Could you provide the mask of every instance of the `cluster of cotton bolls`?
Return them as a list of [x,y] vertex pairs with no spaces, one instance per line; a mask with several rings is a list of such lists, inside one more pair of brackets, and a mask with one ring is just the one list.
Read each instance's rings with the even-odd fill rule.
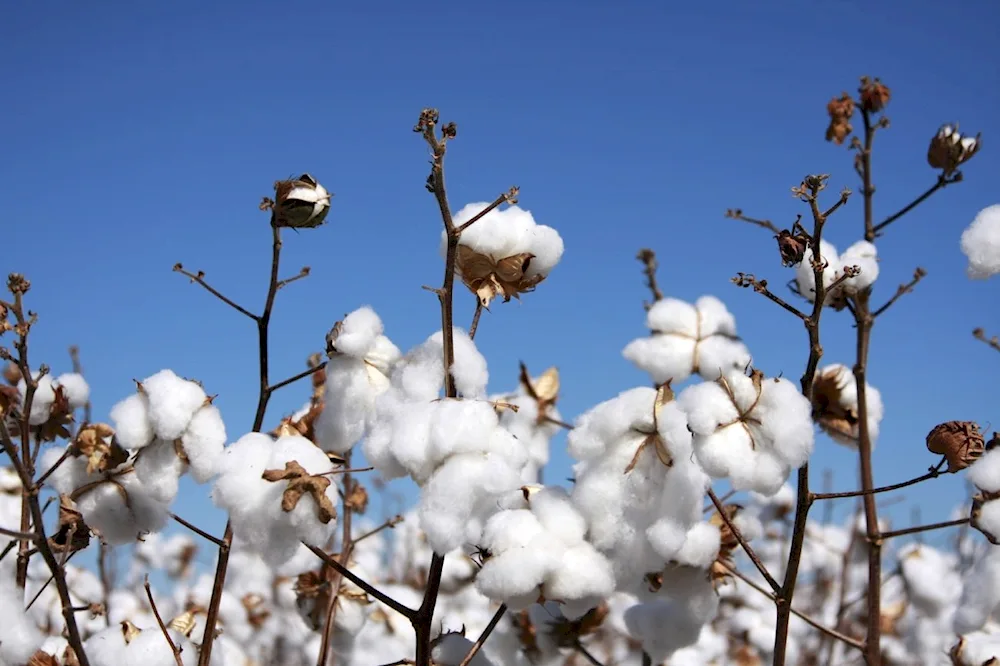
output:
[[[868,241],[859,241],[847,248],[842,255],[838,255],[836,247],[824,239],[820,247],[820,259],[824,264],[822,279],[824,288],[829,289],[825,303],[835,308],[841,308],[848,297],[853,296],[872,286],[880,274],[876,246]],[[811,303],[815,300],[815,275],[812,263],[814,255],[811,247],[806,249],[802,261],[795,266],[795,276],[798,292]],[[860,269],[860,273],[852,277],[844,278],[844,270],[849,267],[856,267]]]
[[730,370],[746,367],[750,360],[749,351],[736,334],[735,319],[720,300],[712,296],[702,296],[693,305],[674,298],[664,298],[654,303],[647,313],[646,323],[653,335],[634,340],[624,348],[623,355],[639,368],[649,373],[656,385],[671,381],[676,385],[697,373],[709,381]]
[[[54,378],[49,375],[36,372],[32,375],[36,383],[36,387],[33,393],[29,416],[30,425],[39,426],[47,422],[53,414],[53,410],[60,410],[70,413],[85,406],[89,399],[90,388],[83,376],[75,372],[64,373]],[[27,398],[27,381],[22,377],[17,384],[22,408]]]
[[387,480],[408,474],[421,488],[419,507],[420,523],[434,551],[442,555],[464,544],[478,542],[485,522],[496,509],[497,499],[505,493],[520,486],[523,470],[529,459],[525,445],[500,424],[497,410],[503,407],[486,399],[487,370],[486,361],[465,332],[456,328],[453,333],[455,359],[451,372],[459,398],[440,398],[444,384],[443,355],[443,336],[438,332],[409,352],[392,367],[390,385],[376,402],[374,423],[363,445],[365,456]]
[[110,428],[101,424],[82,429],[72,444],[48,448],[40,458],[40,467],[54,469],[50,482],[53,488],[75,500],[88,525],[108,543],[128,543],[144,533],[158,531],[168,519],[170,505],[178,491],[180,476],[187,472],[199,483],[207,482],[214,474],[226,440],[225,428],[218,410],[197,382],[181,378],[170,370],[163,370],[138,383],[138,391],[113,406],[110,415],[115,427]]

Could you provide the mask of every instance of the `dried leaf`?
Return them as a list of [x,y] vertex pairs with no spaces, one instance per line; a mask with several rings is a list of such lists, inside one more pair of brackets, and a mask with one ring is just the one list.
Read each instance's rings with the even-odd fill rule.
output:
[[311,475],[295,460],[286,463],[284,470],[265,470],[261,477],[265,480],[271,482],[286,480],[288,484],[282,496],[282,510],[289,513],[295,509],[301,497],[306,494],[310,495],[316,503],[318,519],[325,524],[334,519],[337,514],[336,509],[326,492],[332,482],[325,476]]

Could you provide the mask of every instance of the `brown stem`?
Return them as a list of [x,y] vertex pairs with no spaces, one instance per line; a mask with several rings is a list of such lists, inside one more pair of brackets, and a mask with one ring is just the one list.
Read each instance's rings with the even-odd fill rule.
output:
[[811,496],[813,500],[824,500],[844,498],[859,497],[868,494],[877,494],[896,490],[920,483],[924,481],[938,477],[942,474],[940,470],[946,462],[945,458],[936,466],[929,468],[928,472],[922,475],[900,483],[864,490],[841,492],[815,493]]
[[404,520],[403,515],[396,515],[386,521],[381,525],[353,539],[355,545],[380,532],[386,529],[392,529]]
[[368,594],[403,616],[412,619],[418,612],[409,608],[380,591],[372,585],[352,572],[337,560],[316,546],[305,544],[310,550],[324,561],[328,566],[334,569],[342,576],[352,582]]
[[605,666],[590,652],[585,648],[579,640],[574,643],[574,647],[580,655],[584,657],[592,666]]
[[114,578],[109,562],[112,556],[112,546],[103,541],[99,542],[98,565],[98,571],[102,589],[105,625],[110,627],[110,600],[111,592],[114,586]]
[[[960,173],[956,173],[953,177],[947,177],[943,175],[939,176],[937,182],[911,202],[904,207],[881,222],[875,225],[872,229],[873,237],[869,239],[866,232],[866,240],[873,241],[875,236],[882,236],[882,230],[909,212],[939,190],[953,183],[960,182],[962,178]],[[870,142],[868,142],[868,148],[870,151]]]
[[962,518],[949,521],[917,526],[894,531],[885,532],[880,535],[881,539],[885,539],[919,533],[955,526],[963,525],[969,523],[969,518]]
[[776,234],[781,231],[774,223],[769,220],[753,218],[744,215],[740,209],[730,209],[726,211],[726,217],[749,223],[753,225],[758,226],[771,231]]
[[913,277],[910,282],[900,285],[894,295],[883,305],[873,312],[872,317],[876,318],[882,314],[892,306],[899,298],[908,293],[912,292],[917,283],[926,276],[926,270],[920,267],[915,269]]
[[[268,372],[269,350],[268,337],[270,320],[279,283],[278,275],[282,245],[280,229],[272,213],[271,225],[272,233],[272,259],[269,286],[262,315],[254,315],[240,308],[226,299],[222,299],[246,314],[256,322],[258,333],[259,385],[258,403],[252,428],[252,432],[261,432],[268,402],[272,392],[269,386]],[[228,520],[219,550],[212,592],[207,612],[198,666],[209,666],[224,585],[226,578],[233,535],[232,524]]]
[[171,518],[177,522],[203,538],[213,543],[220,548],[225,546],[224,542],[220,539],[202,530],[174,513],[170,513]]
[[179,263],[174,265],[173,270],[187,277],[193,282],[198,284],[204,288],[210,293],[217,298],[237,311],[251,319],[257,321],[259,317],[236,303],[211,286],[205,281],[203,272],[192,273],[184,269],[182,265]]
[[707,493],[718,513],[756,568],[775,592],[781,591],[781,585],[776,581],[737,527],[728,516],[724,506],[711,488],[708,488]]
[[987,338],[985,331],[981,328],[977,328],[973,330],[973,337],[989,346],[1000,353],[1000,338],[994,336]]
[[468,666],[483,646],[495,628],[506,612],[507,608],[506,604],[501,604],[486,627],[470,650],[459,664],[459,666]]
[[638,253],[636,259],[643,263],[644,267],[643,271],[646,278],[646,285],[649,289],[653,297],[652,303],[647,302],[643,305],[647,311],[651,308],[653,303],[663,299],[664,295],[660,289],[657,282],[656,272],[658,268],[658,263],[654,251],[648,248],[643,248]]
[[474,297],[476,302],[475,310],[469,330],[469,337],[474,340],[475,336],[483,309],[482,303],[478,297]]
[[316,372],[325,368],[327,361],[323,361],[317,365],[281,381],[269,386],[267,392],[272,393],[284,387],[300,380],[311,376]]
[[173,654],[177,666],[184,666],[181,656],[181,651],[174,642],[170,635],[166,626],[161,617],[154,600],[147,574],[144,580],[144,588],[153,614],[161,631],[167,642]]
[[[339,605],[337,603],[340,591],[342,576],[339,571],[335,570],[333,575],[329,578],[330,592],[317,666],[326,666],[328,661],[336,616]],[[343,509],[341,546],[338,560],[343,569],[347,569],[354,547],[354,543],[352,539],[352,507],[348,499],[351,495],[353,479],[350,472],[346,471],[343,478],[343,498],[342,505]],[[344,454],[345,468],[350,470],[350,450]]]

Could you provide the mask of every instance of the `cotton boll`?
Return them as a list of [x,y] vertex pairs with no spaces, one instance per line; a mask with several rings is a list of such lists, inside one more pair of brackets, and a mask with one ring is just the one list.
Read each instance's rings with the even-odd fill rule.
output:
[[760,429],[770,442],[771,447],[783,463],[795,468],[801,467],[808,459],[812,452],[814,441],[814,429],[811,416],[812,410],[810,402],[789,379],[780,379],[765,380],[758,405],[761,420]]
[[967,276],[972,279],[986,279],[1000,272],[1000,204],[987,206],[977,214],[970,225],[962,232],[960,244],[962,252],[968,257]]
[[[32,395],[32,401],[29,416],[29,425],[38,426],[43,424],[49,419],[55,400],[55,392],[51,376],[36,372],[31,376],[35,379],[36,387]],[[23,411],[27,396],[27,383],[23,376],[16,386],[20,397],[20,404]]]
[[589,544],[583,541],[567,549],[560,560],[559,564],[547,578],[542,589],[544,596],[549,599],[561,601],[563,614],[570,620],[578,619],[615,590],[615,580],[610,562]]
[[987,451],[968,468],[967,477],[969,481],[982,491],[993,493],[1000,491],[1000,446]]
[[705,571],[715,561],[719,553],[721,540],[721,533],[718,527],[709,523],[703,522],[696,524],[688,531],[683,545],[674,558],[679,564],[696,567]]
[[958,666],[987,666],[993,661],[1000,659],[1000,636],[996,633],[982,633],[978,632],[963,637],[963,641],[959,661],[955,662]]
[[336,337],[335,346],[337,351],[357,359],[363,359],[368,352],[374,347],[376,340],[384,333],[384,327],[380,318],[370,306],[364,306],[347,315],[341,323],[341,328]]
[[315,423],[317,442],[326,451],[343,454],[363,438],[374,416],[376,396],[381,392],[373,383],[366,362],[348,356],[335,356],[328,361],[325,369],[326,379],[324,386],[324,407]]
[[529,501],[532,512],[544,529],[564,543],[568,545],[582,542],[586,532],[586,522],[571,503],[569,494],[562,487],[547,487],[532,495]]
[[530,277],[534,275],[548,275],[560,260],[564,252],[564,241],[556,230],[547,226],[537,226],[533,229],[531,241],[531,251],[535,256],[532,260],[526,272],[526,276]]
[[25,664],[30,658],[41,646],[45,637],[27,614],[21,610],[26,602],[24,592],[15,586],[13,572],[5,566],[0,571],[0,608],[4,608],[4,618],[0,625],[0,664]]
[[76,498],[77,507],[90,527],[101,534],[105,541],[114,545],[133,542],[143,534],[162,530],[169,517],[169,505],[152,494],[148,486],[141,481],[136,474],[123,474],[89,489]]
[[992,535],[1000,535],[1000,501],[995,500],[985,502],[981,505],[975,522],[976,526],[979,530]]
[[178,456],[173,442],[166,442],[162,440],[157,440],[154,444],[146,447],[141,450],[134,463],[135,472],[147,492],[159,501],[168,504],[176,497],[179,486],[179,479],[184,470],[184,464]]
[[226,440],[226,430],[219,409],[210,404],[202,407],[195,413],[181,439],[181,444],[188,462],[192,477],[199,483],[205,483],[213,477],[217,470],[218,463],[223,451]]
[[846,249],[839,259],[837,270],[841,270],[845,267],[857,265],[860,269],[860,274],[845,281],[842,287],[845,293],[856,294],[872,286],[879,275],[879,266],[876,246],[871,242],[860,240]]
[[162,439],[171,440],[179,438],[187,428],[196,411],[206,403],[207,397],[202,387],[195,382],[181,378],[168,369],[164,369],[141,382],[141,391],[147,395],[150,422],[156,435]]
[[962,592],[953,620],[953,628],[956,634],[962,635],[981,629],[1000,603],[1000,548],[990,548],[982,553],[973,567],[964,573]]
[[[805,251],[801,262],[795,266],[795,276],[799,293],[810,302],[815,302],[815,276],[812,264],[814,256],[813,247],[808,247]],[[820,246],[820,259],[827,264],[822,273],[823,285],[828,288],[836,279],[839,266],[839,259],[836,246],[822,238]]]
[[149,399],[144,393],[135,393],[114,405],[110,412],[110,417],[114,425],[117,439],[122,446],[128,449],[139,449],[152,443],[155,438],[152,424],[149,417]]
[[487,450],[489,441],[493,431],[498,428],[498,417],[492,405],[486,401],[445,399],[430,405],[431,409],[429,428],[429,456],[436,462],[442,461],[453,454]]
[[464,330],[455,327],[453,337],[455,361],[451,369],[457,389],[460,394],[468,398],[484,397],[487,383],[489,378],[486,360],[479,351],[472,340]]
[[68,403],[71,410],[82,408],[87,404],[90,394],[90,387],[82,375],[78,373],[63,373],[52,383],[60,388]]
[[961,592],[961,581],[951,562],[940,551],[922,544],[908,544],[902,548],[898,554],[901,572],[909,599],[922,614],[933,618],[950,608],[957,602]]
[[[564,250],[563,242],[556,230],[546,226],[537,224],[531,212],[514,205],[502,209],[495,208],[480,218],[462,233],[461,244],[481,254],[490,255],[496,260],[522,253],[530,253],[535,255],[526,272],[527,276],[538,275],[548,275],[561,258]],[[454,221],[457,226],[467,222],[487,208],[491,204],[483,202],[469,203],[454,214]],[[447,237],[443,232],[441,240],[441,253],[445,254]]]

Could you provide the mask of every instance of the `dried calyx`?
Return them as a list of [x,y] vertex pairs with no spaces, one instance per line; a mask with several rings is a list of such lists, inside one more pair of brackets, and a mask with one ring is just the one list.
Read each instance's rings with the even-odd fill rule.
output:
[[935,136],[931,139],[927,155],[927,161],[932,168],[941,169],[944,177],[950,176],[963,164],[973,157],[981,147],[981,133],[977,133],[974,137],[964,135],[959,132],[958,123],[942,125]]
[[314,228],[323,224],[330,209],[331,194],[307,172],[295,179],[277,181],[274,185],[276,199],[272,202],[266,199],[261,204],[262,209],[272,209],[273,225],[280,227],[305,228]]
[[526,275],[535,254],[525,252],[498,258],[488,254],[482,254],[465,245],[459,245],[457,250],[456,269],[462,281],[479,299],[481,305],[486,309],[494,298],[502,297],[504,302],[508,302],[511,298],[518,298],[522,294],[530,292],[546,277],[542,274]]
[[521,361],[520,366],[519,382],[527,394],[537,403],[537,419],[538,423],[545,421],[551,408],[557,403],[560,386],[560,380],[557,368],[553,367],[548,368],[538,379],[532,381],[525,364]]
[[295,510],[301,497],[307,494],[312,497],[316,505],[317,517],[322,523],[327,524],[337,516],[336,509],[326,492],[332,482],[328,477],[317,475],[311,475],[295,460],[286,463],[283,470],[266,470],[262,475],[263,479],[270,482],[287,481],[287,486],[282,496],[282,511],[289,512]]
[[926,446],[929,451],[946,457],[948,465],[947,471],[952,474],[968,467],[981,457],[986,449],[985,439],[977,423],[969,421],[949,421],[935,426],[928,434],[926,438]]

